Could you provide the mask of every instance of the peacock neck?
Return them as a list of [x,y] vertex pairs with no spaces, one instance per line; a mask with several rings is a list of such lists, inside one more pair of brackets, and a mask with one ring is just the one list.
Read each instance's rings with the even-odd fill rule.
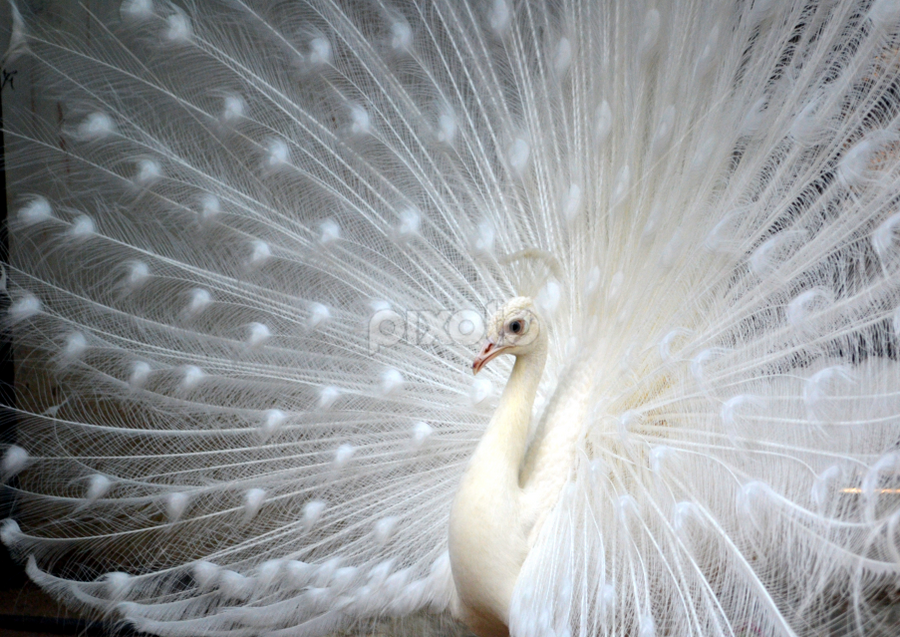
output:
[[534,402],[546,360],[547,347],[539,347],[528,354],[518,356],[501,397],[497,408],[472,458],[469,471],[477,470],[481,467],[503,483],[508,495],[518,494],[520,469],[525,456],[529,429]]
[[516,580],[527,553],[527,531],[521,510],[522,491],[519,481],[520,469],[524,460],[533,405],[547,355],[546,343],[534,347],[527,355],[518,356],[497,408],[468,465],[453,503],[450,519],[449,553],[460,606],[453,611],[480,637],[505,637],[508,633],[509,609]]

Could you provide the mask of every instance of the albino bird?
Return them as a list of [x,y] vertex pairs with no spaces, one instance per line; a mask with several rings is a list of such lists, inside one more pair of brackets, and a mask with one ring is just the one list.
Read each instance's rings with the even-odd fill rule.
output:
[[775,636],[897,635],[900,611],[900,4],[887,0],[428,1],[412,2],[125,0],[115,6],[12,9],[3,94],[11,212],[5,324],[17,353],[15,440],[3,445],[0,472],[13,508],[0,537],[38,585],[68,604],[164,636],[321,635],[419,611],[455,615],[479,635]]
[[[501,308],[491,322],[486,346],[472,366],[476,373],[492,359],[501,354],[513,354],[516,358],[516,363],[496,410],[465,471],[451,509],[449,533],[449,555],[459,607],[456,613],[479,635],[505,635],[515,583],[529,547],[528,534],[534,523],[531,514],[535,509],[523,492],[522,487],[539,488],[541,496],[551,482],[555,484],[554,497],[565,480],[566,471],[550,471],[546,477],[530,474],[529,465],[523,466],[533,406],[547,356],[548,345],[547,332],[542,326],[531,299],[516,297]],[[551,447],[536,439],[531,449],[546,451]],[[562,454],[572,455],[572,445],[558,448]],[[538,510],[552,505],[552,499],[538,503]],[[545,470],[546,460],[540,467]]]

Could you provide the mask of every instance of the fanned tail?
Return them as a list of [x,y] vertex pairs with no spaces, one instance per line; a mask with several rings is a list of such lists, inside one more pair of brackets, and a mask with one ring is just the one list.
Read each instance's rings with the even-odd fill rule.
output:
[[[326,634],[362,618],[452,607],[454,586],[446,552],[449,503],[510,367],[500,361],[472,380],[471,357],[492,307],[515,294],[532,295],[551,328],[550,354],[536,403],[532,444],[525,466],[537,523],[509,616],[513,635],[891,635],[896,626],[900,567],[900,368],[896,362],[900,321],[898,38],[900,12],[889,2],[470,3],[272,3],[127,0],[106,15],[73,6],[54,18],[16,13],[7,63],[29,68],[36,94],[55,96],[42,117],[30,117],[30,95],[3,93],[20,110],[5,134],[17,207],[11,222],[10,307],[5,325],[16,343],[19,369],[18,441],[5,451],[2,472],[17,500],[16,522],[6,521],[1,536],[41,585],[69,603],[121,616],[142,629],[164,635]],[[78,37],[58,27],[84,24]]]

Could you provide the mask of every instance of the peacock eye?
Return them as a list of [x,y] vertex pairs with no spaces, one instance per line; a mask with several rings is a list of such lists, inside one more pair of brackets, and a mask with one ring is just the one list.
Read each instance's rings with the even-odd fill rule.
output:
[[514,334],[518,334],[522,331],[523,325],[520,320],[513,320],[509,325],[509,330]]

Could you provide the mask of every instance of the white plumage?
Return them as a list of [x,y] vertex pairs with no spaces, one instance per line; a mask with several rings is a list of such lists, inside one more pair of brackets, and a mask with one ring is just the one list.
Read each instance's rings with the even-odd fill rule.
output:
[[[280,2],[127,0],[92,12],[63,4],[60,14],[15,8],[4,71],[17,70],[16,87],[3,89],[11,193],[8,329],[17,347],[16,443],[5,446],[1,471],[16,504],[1,537],[41,586],[69,604],[117,617],[159,635],[321,635],[369,618],[451,610],[483,634],[544,635],[895,635],[900,624],[900,102],[900,5],[889,0],[608,2]],[[496,345],[510,308],[532,307],[547,351],[543,370],[520,363],[500,399],[512,362],[500,357],[473,380],[471,364],[486,333]],[[497,422],[519,437],[490,438]]]

